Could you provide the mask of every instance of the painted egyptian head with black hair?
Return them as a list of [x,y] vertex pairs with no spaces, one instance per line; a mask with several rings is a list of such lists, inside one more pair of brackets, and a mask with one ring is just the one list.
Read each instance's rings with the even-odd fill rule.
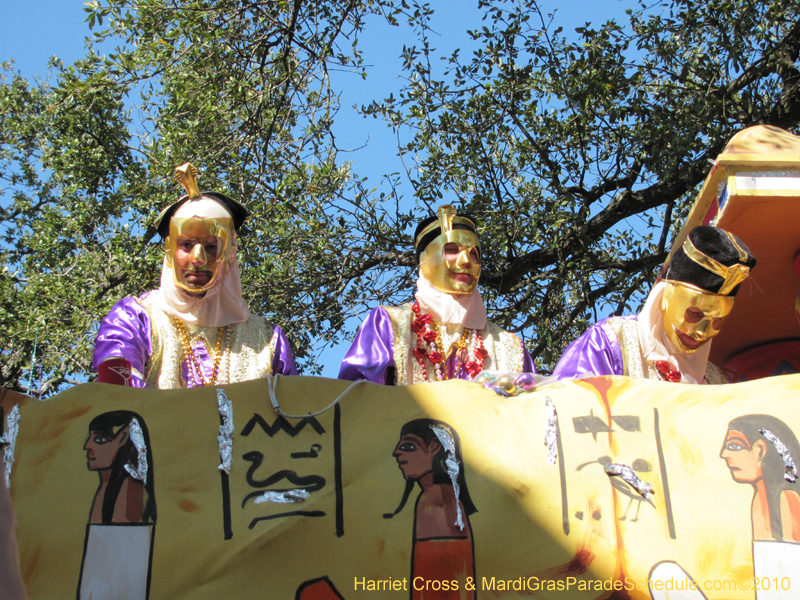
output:
[[755,491],[752,505],[753,535],[755,540],[773,539],[777,540],[788,539],[800,540],[800,482],[796,481],[797,473],[795,461],[800,460],[800,445],[794,433],[782,420],[769,415],[752,414],[738,417],[730,421],[720,455],[725,461],[735,482],[751,484]]
[[[154,523],[156,519],[156,505],[154,491],[153,463],[148,430],[141,416],[133,412],[120,410],[104,413],[94,418],[89,425],[89,435],[84,445],[87,455],[87,466],[90,471],[95,471],[99,474],[100,484],[96,493],[90,516],[90,523]],[[140,457],[140,447],[144,453],[144,457]]]
[[[456,462],[458,470],[456,481],[459,491],[458,499],[468,516],[478,511],[472,501],[467,487],[462,461],[460,440],[456,431],[446,423],[432,419],[424,418],[408,422],[401,428],[400,439],[395,448],[393,454],[406,480],[406,486],[401,504],[395,512],[383,516],[390,518],[401,511],[407,502],[415,483],[424,488],[423,480],[428,480],[431,484],[453,486],[453,478],[447,464],[448,458]],[[452,455],[444,445],[437,433],[437,428],[452,440]]]

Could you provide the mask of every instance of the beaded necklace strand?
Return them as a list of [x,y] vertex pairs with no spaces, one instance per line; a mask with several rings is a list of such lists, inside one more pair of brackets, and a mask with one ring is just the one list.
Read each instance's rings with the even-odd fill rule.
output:
[[[219,371],[220,364],[223,354],[229,355],[229,326],[219,327],[218,332],[215,351],[214,365],[210,379],[206,380],[189,339],[188,331],[184,322],[173,317],[174,322],[179,334],[185,358],[191,362],[202,386],[210,386],[215,384]],[[225,339],[225,351],[221,352],[223,336]]]
[[[455,359],[452,377],[456,378],[465,372],[472,378],[482,371],[485,359],[488,355],[483,343],[481,331],[477,329],[464,329],[459,339],[451,345],[447,352],[441,352],[444,347],[439,330],[440,325],[435,322],[431,315],[421,313],[419,302],[415,301],[412,305],[412,310],[415,316],[410,328],[416,335],[417,344],[413,351],[415,359],[421,366],[425,381],[429,381],[425,360],[433,366],[436,380],[446,380],[450,378],[444,368],[447,359],[455,350]],[[470,361],[470,349],[473,359]]]
[[679,382],[682,376],[679,370],[675,369],[673,365],[666,361],[656,361],[652,364],[655,368],[657,374],[660,380],[672,382]]
[[[673,368],[673,365],[666,361],[656,361],[649,364],[654,367],[660,380],[672,382],[680,382],[682,378],[682,375],[679,370]],[[704,382],[708,385],[708,379],[707,375],[704,375]]]

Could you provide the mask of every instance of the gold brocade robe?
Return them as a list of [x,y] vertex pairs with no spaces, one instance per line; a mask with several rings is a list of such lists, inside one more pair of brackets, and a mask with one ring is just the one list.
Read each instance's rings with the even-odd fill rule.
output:
[[[252,314],[246,321],[229,325],[226,337],[227,344],[223,342],[216,384],[223,384],[262,378],[272,374],[272,366],[278,337],[274,327],[261,316]],[[178,328],[173,319],[158,306],[156,293],[151,293],[138,301],[147,310],[152,326],[152,350],[143,375],[148,387],[163,389],[176,389],[197,386],[199,381],[186,382],[181,368],[184,360],[191,364],[191,359],[185,356]],[[186,324],[191,346],[196,348],[201,342],[205,347],[212,361],[216,358],[214,350],[218,333],[218,328],[204,328]],[[189,364],[189,377],[194,377],[194,366]],[[206,369],[204,376],[208,378],[212,369]]]
[[[391,318],[394,336],[393,345],[396,374],[395,385],[406,385],[425,382],[426,380],[422,365],[415,359],[413,352],[417,342],[416,333],[410,328],[415,316],[410,304],[397,307],[382,307]],[[507,332],[491,321],[487,321],[482,333],[484,346],[488,354],[482,367],[486,370],[496,370],[508,372],[522,372],[524,361],[523,344],[519,337],[512,333]],[[461,338],[465,328],[459,325],[446,324],[438,326],[444,348],[449,348]],[[428,381],[436,381],[436,374],[429,361],[425,361]]]

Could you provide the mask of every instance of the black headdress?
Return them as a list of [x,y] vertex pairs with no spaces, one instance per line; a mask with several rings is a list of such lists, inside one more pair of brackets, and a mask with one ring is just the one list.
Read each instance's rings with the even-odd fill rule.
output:
[[423,220],[417,227],[414,234],[414,240],[417,264],[419,262],[421,253],[426,249],[428,245],[444,231],[449,231],[455,229],[462,229],[471,231],[477,234],[477,223],[476,219],[465,214],[457,213],[455,208],[449,205],[440,206],[436,216],[431,216]]
[[206,191],[200,192],[196,183],[197,169],[188,162],[175,169],[174,178],[186,188],[187,192],[178,201],[161,211],[153,224],[163,239],[169,235],[169,227],[170,221],[175,212],[187,201],[203,197],[215,200],[227,209],[233,218],[234,227],[237,232],[244,221],[250,214],[246,207],[224,194],[218,192]]
[[725,230],[710,226],[698,226],[692,230],[683,245],[677,252],[668,265],[664,279],[689,284],[711,293],[735,297],[741,284],[748,276],[750,271],[756,264],[756,260],[746,245],[735,235]]

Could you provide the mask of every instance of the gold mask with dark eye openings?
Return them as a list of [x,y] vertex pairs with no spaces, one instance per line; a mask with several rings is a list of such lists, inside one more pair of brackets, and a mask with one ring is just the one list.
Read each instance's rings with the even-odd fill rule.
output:
[[170,222],[170,233],[165,241],[167,265],[173,270],[175,286],[193,294],[202,294],[216,286],[230,267],[234,256],[233,234],[234,230],[233,219],[228,217],[205,218],[196,216],[187,218],[173,217]]
[[423,275],[437,290],[453,295],[471,295],[476,290],[481,270],[479,237],[472,231],[460,229],[454,229],[443,233],[430,242],[420,257],[420,268]]
[[661,307],[663,318],[663,324],[667,337],[680,352],[688,354],[694,353],[704,344],[719,333],[725,317],[732,311],[734,298],[730,296],[714,294],[688,284],[668,280],[662,296]]

